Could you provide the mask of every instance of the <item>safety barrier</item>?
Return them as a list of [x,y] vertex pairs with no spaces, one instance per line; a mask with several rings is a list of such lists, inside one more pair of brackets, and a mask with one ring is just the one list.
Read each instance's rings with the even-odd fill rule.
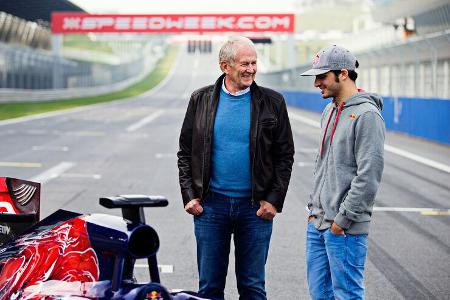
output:
[[[386,129],[399,132],[433,141],[450,145],[450,99],[395,97],[387,96],[383,97],[384,101],[382,114],[386,125]],[[282,90],[281,92],[285,97],[287,104],[296,107],[320,113],[330,100],[322,98],[318,92],[309,92],[289,90]]]

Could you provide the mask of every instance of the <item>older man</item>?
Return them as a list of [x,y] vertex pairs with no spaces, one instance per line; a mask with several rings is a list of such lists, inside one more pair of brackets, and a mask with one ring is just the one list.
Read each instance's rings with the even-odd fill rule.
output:
[[293,162],[294,148],[291,129],[284,99],[279,93],[257,85],[254,80],[257,70],[257,55],[254,45],[249,39],[242,37],[232,37],[222,47],[219,54],[219,63],[222,74],[213,85],[204,87],[194,92],[191,96],[181,131],[179,142],[178,162],[181,191],[186,212],[193,215],[197,245],[197,257],[199,276],[199,292],[202,296],[214,299],[224,299],[224,290],[229,258],[231,236],[234,240],[235,250],[235,271],[240,299],[266,299],[265,284],[265,264],[267,259],[272,229],[272,220],[277,212],[281,212],[288,187]]

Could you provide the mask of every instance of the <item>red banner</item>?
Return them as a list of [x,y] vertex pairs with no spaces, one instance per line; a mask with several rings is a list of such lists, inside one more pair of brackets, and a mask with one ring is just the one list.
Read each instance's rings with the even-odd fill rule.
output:
[[109,33],[130,32],[161,33],[202,32],[294,32],[295,14],[242,14],[238,15],[232,14],[188,14],[164,15],[160,14],[156,15],[126,15],[70,13],[59,13],[57,12],[52,14],[52,22],[51,27],[53,33],[82,33],[95,32]]

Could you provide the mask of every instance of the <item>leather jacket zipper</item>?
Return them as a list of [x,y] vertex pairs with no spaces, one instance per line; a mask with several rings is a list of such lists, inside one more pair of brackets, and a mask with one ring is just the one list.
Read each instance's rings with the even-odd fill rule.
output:
[[251,172],[252,178],[252,191],[251,202],[253,208],[255,205],[254,192],[255,188],[254,177],[255,160],[257,149],[257,138],[258,132],[259,112],[258,103],[261,99],[258,99],[254,102],[256,102],[254,106],[256,116],[255,117],[254,134],[253,132],[251,143],[253,146],[252,168]]
[[[207,101],[206,106],[206,117],[205,124],[206,122],[205,129],[203,139],[203,149],[202,168],[202,194],[201,192],[202,197],[201,201],[205,200],[202,198],[206,198],[207,192],[205,194],[205,185],[204,187],[205,181],[205,165],[206,153],[206,149],[207,137],[209,133],[208,114],[208,107],[209,101]],[[208,188],[208,189],[209,189],[209,185]]]
[[[211,150],[211,140],[212,140],[214,116],[217,105],[215,107],[214,98],[214,90],[209,97],[210,102],[209,100],[206,104],[206,124],[204,138],[203,156],[202,167],[202,185],[204,182],[204,186],[202,188],[202,194],[206,199],[206,196],[209,191],[209,181],[205,183],[205,172],[206,156],[206,152]],[[209,170],[211,167],[209,165]],[[211,109],[208,108],[211,107]],[[211,126],[211,131],[210,129]],[[206,185],[206,190],[205,188]]]

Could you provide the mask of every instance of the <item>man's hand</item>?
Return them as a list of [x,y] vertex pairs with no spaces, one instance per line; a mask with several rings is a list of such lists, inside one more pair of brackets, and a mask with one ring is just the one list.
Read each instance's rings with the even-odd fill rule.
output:
[[263,219],[268,220],[272,220],[275,216],[277,212],[275,207],[270,203],[266,201],[262,200],[260,202],[260,207],[257,212],[257,216]]
[[344,229],[343,229],[338,225],[334,222],[333,222],[330,229],[331,232],[336,235],[345,235]]
[[194,198],[196,199],[193,199],[185,205],[185,211],[190,214],[193,215],[197,216],[201,214],[203,212],[203,208],[200,203],[200,199],[198,198]]

